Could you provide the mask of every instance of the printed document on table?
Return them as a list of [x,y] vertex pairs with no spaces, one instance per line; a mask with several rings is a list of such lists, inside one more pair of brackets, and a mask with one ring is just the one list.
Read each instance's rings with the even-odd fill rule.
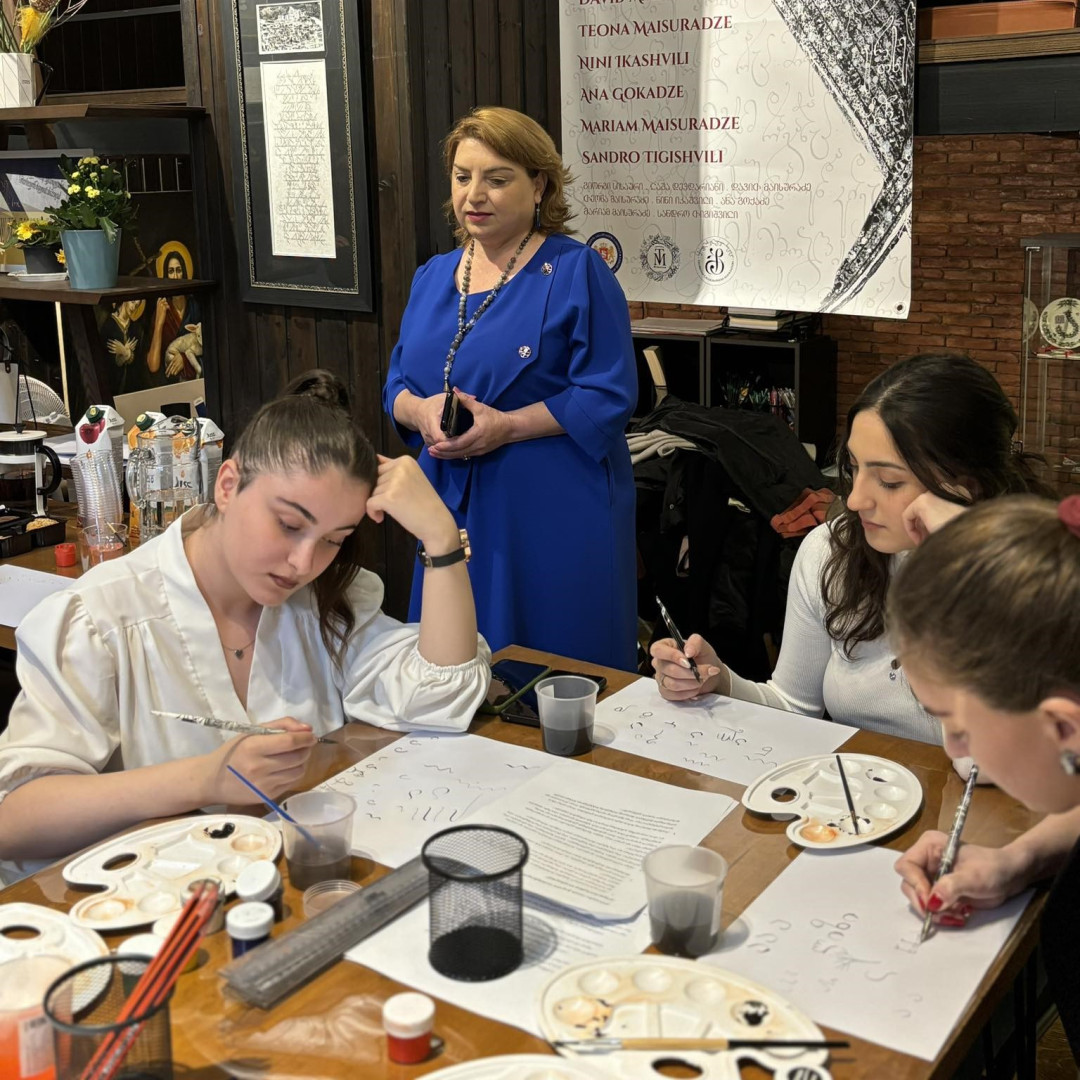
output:
[[713,694],[685,702],[669,702],[661,697],[654,679],[641,678],[596,705],[595,723],[614,730],[614,740],[606,744],[632,754],[661,761],[746,786],[779,765],[798,758],[832,753],[858,730],[853,727]]
[[427,838],[462,821],[498,797],[549,767],[557,759],[539,751],[475,735],[408,734],[324,782],[319,789],[338,791],[353,797],[356,806],[353,823],[352,851],[394,868],[417,856]]
[[54,574],[13,565],[0,566],[0,619],[5,625],[18,627],[23,618],[45,598],[60,590],[70,587],[72,580]]
[[470,815],[470,820],[506,826],[526,839],[530,856],[523,873],[525,890],[599,918],[626,919],[636,914],[647,903],[642,858],[656,847],[671,844],[698,844],[737,804],[722,794],[689,789],[566,759],[556,759],[552,766]]
[[1030,891],[991,911],[976,911],[965,928],[936,928],[920,946],[921,919],[912,911],[900,890],[900,879],[893,869],[897,852],[869,846],[857,851],[800,854],[741,916],[746,930],[732,950],[721,948],[698,962],[734,971],[771,987],[820,1023],[925,1060],[935,1059],[1032,895]]
[[624,922],[603,922],[585,919],[537,897],[527,897],[523,912],[525,957],[522,966],[507,976],[487,982],[469,983],[444,977],[434,970],[428,960],[429,936],[429,907],[426,901],[348,951],[345,959],[366,965],[388,977],[457,1006],[541,1036],[536,1006],[540,991],[554,975],[565,968],[601,956],[619,956],[641,953],[650,942],[648,912]]

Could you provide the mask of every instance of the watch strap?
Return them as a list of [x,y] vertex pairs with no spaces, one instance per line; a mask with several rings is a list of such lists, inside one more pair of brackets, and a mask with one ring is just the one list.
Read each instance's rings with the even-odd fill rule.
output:
[[438,568],[456,564],[461,561],[468,562],[471,556],[471,548],[466,530],[462,529],[459,532],[461,543],[460,547],[446,554],[435,556],[428,555],[424,548],[422,543],[418,544],[417,555],[420,562],[427,568]]

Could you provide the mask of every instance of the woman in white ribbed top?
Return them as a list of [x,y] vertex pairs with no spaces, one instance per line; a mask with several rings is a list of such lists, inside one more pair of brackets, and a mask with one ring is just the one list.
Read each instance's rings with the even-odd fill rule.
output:
[[[764,684],[746,680],[725,666],[705,639],[692,634],[681,653],[669,638],[656,642],[651,650],[660,692],[668,700],[685,700],[707,693],[717,693],[815,717],[826,714],[835,721],[931,743],[941,743],[940,724],[920,707],[910,689],[884,631],[884,603],[889,580],[921,534],[968,502],[1016,492],[1045,492],[1022,456],[1011,451],[1018,417],[993,375],[966,356],[927,354],[895,363],[867,386],[847,415],[846,437],[837,458],[846,497],[837,514],[807,535],[796,556],[790,581],[781,651],[772,678]],[[695,658],[702,680],[699,685],[688,668],[687,657]]]

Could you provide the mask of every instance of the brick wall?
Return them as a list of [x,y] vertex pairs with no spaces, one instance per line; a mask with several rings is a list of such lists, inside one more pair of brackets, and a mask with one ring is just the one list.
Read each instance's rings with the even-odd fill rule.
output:
[[[1019,408],[1021,330],[1024,260],[1019,238],[1046,232],[1080,232],[1080,139],[1030,135],[923,137],[915,140],[911,315],[904,321],[882,320],[833,315],[824,317],[824,330],[838,341],[838,424],[866,382],[895,359],[921,351],[940,349],[964,351],[990,369]],[[631,317],[687,315],[699,317],[717,310],[690,306],[631,303]],[[1070,380],[1077,414],[1080,406],[1076,380]]]

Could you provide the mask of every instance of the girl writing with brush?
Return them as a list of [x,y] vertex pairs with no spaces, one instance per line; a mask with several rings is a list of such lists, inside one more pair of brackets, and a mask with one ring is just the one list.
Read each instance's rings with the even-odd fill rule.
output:
[[[412,458],[380,459],[350,416],[345,390],[333,376],[317,370],[295,381],[280,398],[260,408],[219,471],[211,503],[188,512],[160,536],[121,559],[104,563],[40,604],[17,629],[19,693],[0,743],[0,859],[16,861],[8,877],[34,870],[26,861],[60,857],[145,819],[187,812],[210,804],[250,804],[254,796],[226,769],[229,764],[273,798],[299,785],[314,741],[353,718],[392,729],[465,730],[489,683],[488,648],[478,636],[468,573],[466,540]],[[381,613],[382,582],[360,566],[358,529],[365,515],[380,523],[387,514],[419,539],[425,572],[420,623],[404,625]],[[156,711],[262,723],[283,733],[251,737],[156,717]]]
[[1080,1059],[1080,945],[1075,915],[1080,897],[1080,622],[1080,496],[1072,496],[1058,504],[1032,497],[1011,497],[973,508],[927,539],[900,568],[888,596],[888,627],[911,688],[925,709],[943,725],[946,750],[953,756],[972,755],[982,774],[1029,808],[1049,814],[1040,824],[998,849],[962,844],[952,871],[934,883],[947,838],[940,831],[927,832],[896,864],[904,892],[921,917],[929,909],[942,925],[962,926],[974,908],[993,907],[1060,870],[1042,918],[1043,958],[1074,1056]]

